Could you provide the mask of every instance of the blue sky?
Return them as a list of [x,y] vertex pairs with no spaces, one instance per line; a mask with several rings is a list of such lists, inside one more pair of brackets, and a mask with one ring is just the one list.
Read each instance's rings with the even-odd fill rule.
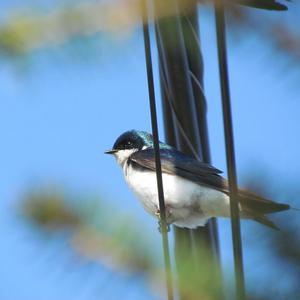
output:
[[[115,282],[116,286],[108,287],[108,295],[112,292],[128,295],[130,299],[151,299],[144,280],[115,274],[104,268],[86,268],[72,265],[72,256],[56,239],[43,243],[17,218],[16,207],[23,192],[35,184],[44,185],[56,183],[79,193],[90,192],[107,197],[122,213],[131,212],[153,232],[153,242],[158,243],[160,237],[156,230],[157,224],[142,209],[125,185],[121,172],[111,157],[103,155],[104,150],[111,147],[116,137],[122,132],[133,128],[151,131],[143,46],[141,33],[138,29],[131,37],[125,40],[105,40],[75,55],[77,49],[50,49],[32,54],[27,67],[21,70],[10,62],[1,61],[0,76],[0,135],[2,141],[0,163],[2,171],[0,186],[0,229],[2,240],[0,251],[0,276],[2,283],[0,298],[8,300],[47,299],[96,299],[98,282]],[[231,34],[229,41],[229,61],[237,162],[240,183],[246,182],[248,172],[257,168],[259,174],[276,183],[277,190],[283,190],[289,181],[296,183],[300,164],[298,159],[300,151],[299,134],[299,88],[296,83],[299,75],[294,68],[286,67],[285,60],[272,54],[269,48],[261,45],[259,38],[251,35],[242,39]],[[220,169],[226,170],[214,29],[210,11],[204,10],[201,25],[202,43],[205,66],[205,86],[208,102],[209,131],[213,164]],[[253,243],[259,245],[261,241],[253,239],[250,233],[252,229],[268,234],[268,230],[247,221],[242,224],[244,238],[246,275],[251,282],[257,276],[253,267],[266,259],[253,250]],[[230,270],[231,266],[231,247],[229,221],[220,220],[223,264]],[[277,199],[297,206],[297,199],[285,199]],[[160,120],[160,135],[163,139],[160,105],[158,105]],[[90,279],[83,289],[79,288],[87,275]],[[112,294],[111,299],[117,298],[117,294]],[[155,67],[157,60],[153,50]],[[292,217],[295,213],[286,213]]]

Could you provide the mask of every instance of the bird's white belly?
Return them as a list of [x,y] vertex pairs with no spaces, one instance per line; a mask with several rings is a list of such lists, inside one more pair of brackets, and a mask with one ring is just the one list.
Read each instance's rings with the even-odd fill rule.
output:
[[[229,204],[229,200],[228,196],[221,192],[197,184],[178,176],[163,173],[163,184],[165,203],[170,210],[173,223],[179,226],[192,228],[205,225],[208,218],[216,216],[230,216]],[[159,207],[156,173],[152,171],[133,170],[130,164],[129,167],[126,163],[123,169],[126,181],[129,186],[133,191],[144,207],[150,214],[155,215]]]

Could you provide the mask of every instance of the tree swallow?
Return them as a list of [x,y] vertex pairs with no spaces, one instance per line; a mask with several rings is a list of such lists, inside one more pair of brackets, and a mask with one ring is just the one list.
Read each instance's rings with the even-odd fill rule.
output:
[[[164,195],[166,211],[167,223],[186,228],[195,228],[199,226],[204,226],[210,217],[230,217],[230,208],[228,182],[220,175],[221,171],[206,163],[197,160],[187,155],[164,143],[160,142],[160,150]],[[159,207],[153,139],[152,135],[143,131],[132,130],[124,133],[118,137],[113,146],[112,150],[106,151],[105,153],[114,155],[118,163],[122,168],[126,182],[140,201],[146,211],[152,215],[159,218]],[[266,217],[266,214],[277,212],[289,209],[290,205],[273,202],[246,190],[239,189],[238,194],[240,218],[251,219],[278,230],[275,224]]]

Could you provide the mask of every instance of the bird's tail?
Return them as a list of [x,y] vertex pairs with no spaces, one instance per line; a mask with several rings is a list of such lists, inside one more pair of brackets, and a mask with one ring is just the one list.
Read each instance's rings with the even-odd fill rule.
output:
[[240,190],[239,193],[239,202],[241,206],[241,210],[243,214],[252,219],[256,221],[274,229],[279,230],[279,229],[272,221],[267,218],[266,214],[274,213],[290,209],[290,205],[275,202],[264,198],[248,191]]

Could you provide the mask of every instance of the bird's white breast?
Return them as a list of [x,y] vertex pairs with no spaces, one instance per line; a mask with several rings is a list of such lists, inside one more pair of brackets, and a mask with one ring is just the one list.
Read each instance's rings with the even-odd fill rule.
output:
[[[162,173],[165,204],[172,209],[172,216],[174,219],[174,223],[179,226],[192,228],[198,226],[204,225],[209,217],[218,216],[229,216],[229,197],[223,193],[207,187],[199,185],[191,181],[185,179],[181,177],[170,174]],[[152,171],[144,171],[141,169],[136,169],[126,163],[123,166],[123,170],[127,184],[131,188],[146,210],[153,215],[157,212],[159,205],[157,186],[156,173]]]

